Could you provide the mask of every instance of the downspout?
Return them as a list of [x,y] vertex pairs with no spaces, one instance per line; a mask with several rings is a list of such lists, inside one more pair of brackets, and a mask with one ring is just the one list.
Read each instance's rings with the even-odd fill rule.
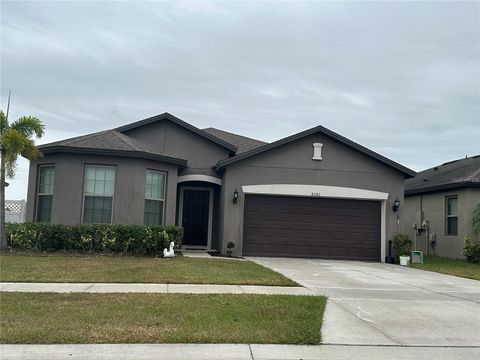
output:
[[[425,255],[427,256],[429,252],[428,235],[428,230],[426,226],[425,231]],[[423,213],[423,194],[420,194],[420,209],[422,215]],[[422,218],[422,222],[424,222],[426,220]]]

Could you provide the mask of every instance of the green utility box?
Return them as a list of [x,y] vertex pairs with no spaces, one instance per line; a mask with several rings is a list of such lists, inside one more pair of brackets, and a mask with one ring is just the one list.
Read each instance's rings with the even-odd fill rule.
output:
[[411,263],[419,263],[423,264],[423,252],[421,251],[412,251],[411,254]]

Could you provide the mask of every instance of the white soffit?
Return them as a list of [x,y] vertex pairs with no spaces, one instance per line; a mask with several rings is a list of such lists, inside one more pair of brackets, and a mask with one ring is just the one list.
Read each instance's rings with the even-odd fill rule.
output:
[[177,177],[177,183],[185,182],[190,181],[196,181],[207,182],[219,185],[222,185],[222,180],[218,178],[211,176],[199,174],[194,174],[190,175],[186,175]]
[[242,191],[247,194],[270,195],[290,196],[309,197],[321,197],[345,199],[381,200],[386,200],[388,197],[388,193],[381,192],[363,189],[344,187],[317,185],[287,184],[266,184],[264,185],[250,185],[242,186]]

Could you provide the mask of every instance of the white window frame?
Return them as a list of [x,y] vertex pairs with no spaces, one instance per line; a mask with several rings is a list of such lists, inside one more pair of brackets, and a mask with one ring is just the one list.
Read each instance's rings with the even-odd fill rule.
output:
[[[35,222],[35,223],[39,222],[38,219],[38,214],[39,208],[38,210],[39,202],[39,197],[47,195],[52,196],[52,205],[50,217],[51,218],[53,211],[53,198],[55,182],[55,164],[42,164],[38,166],[38,175],[37,184],[36,195],[37,193],[36,200]],[[42,168],[46,168],[49,167],[53,167],[54,171],[53,179],[52,192],[50,193],[40,193],[40,188],[41,170]],[[51,224],[51,219],[50,222]]]
[[[145,174],[145,180],[144,199],[143,220],[144,225],[145,223],[145,200],[159,201],[163,201],[162,208],[162,223],[157,225],[165,225],[165,205],[166,201],[167,185],[168,173],[164,171],[152,169],[146,169]],[[146,195],[147,178],[148,172],[158,173],[164,175],[164,178],[163,199],[159,199],[147,198]]]
[[106,223],[92,223],[84,224],[85,198],[87,196],[100,196],[98,195],[90,195],[86,194],[85,190],[86,176],[86,171],[87,167],[110,168],[114,168],[115,172],[114,179],[114,185],[112,195],[112,206],[110,222],[109,224],[113,224],[114,209],[115,201],[115,194],[117,183],[116,179],[117,171],[117,165],[89,164],[84,164],[83,185],[83,191],[82,204],[81,225],[102,225],[104,224],[109,225]]
[[[449,196],[445,196],[445,236],[458,236],[458,196],[456,195],[447,195]],[[449,199],[456,199],[457,207],[457,214],[453,215],[448,214],[448,203]],[[456,218],[457,220],[457,230],[455,234],[451,234],[449,233],[448,220],[451,218]]]

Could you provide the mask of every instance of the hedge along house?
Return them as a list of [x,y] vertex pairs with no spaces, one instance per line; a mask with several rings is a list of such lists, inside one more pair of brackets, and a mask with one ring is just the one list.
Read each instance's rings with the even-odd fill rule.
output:
[[121,127],[40,146],[45,157],[30,164],[27,217],[29,221],[48,222],[73,225],[99,223],[128,224],[166,224],[183,226],[185,230],[184,246],[190,248],[213,249],[225,252],[227,242],[234,241],[236,255],[304,257],[384,261],[387,243],[399,229],[399,220],[403,211],[404,180],[415,175],[413,171],[323,127],[319,126],[269,144],[242,136],[211,128],[201,130],[169,114],[165,113]]
[[405,220],[403,224],[403,231],[415,239],[416,248],[427,254],[451,258],[463,258],[464,237],[469,236],[475,239],[472,222],[474,209],[480,202],[480,155],[452,161],[420,172],[413,178],[406,181],[405,190]]

